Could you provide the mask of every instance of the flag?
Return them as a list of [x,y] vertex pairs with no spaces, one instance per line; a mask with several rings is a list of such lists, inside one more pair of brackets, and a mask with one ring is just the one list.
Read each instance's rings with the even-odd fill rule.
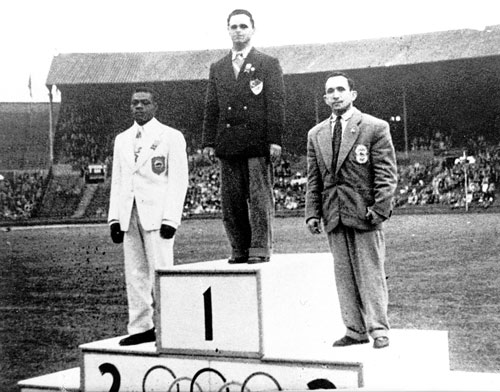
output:
[[31,75],[30,73],[28,83],[28,87],[30,95],[30,98],[32,98],[32,90],[31,79]]

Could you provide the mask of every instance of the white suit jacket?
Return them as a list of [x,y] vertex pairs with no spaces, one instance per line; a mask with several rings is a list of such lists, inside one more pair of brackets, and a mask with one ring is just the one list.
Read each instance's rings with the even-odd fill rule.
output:
[[141,140],[142,148],[135,163],[134,144],[138,127],[138,123],[116,136],[114,146],[110,200],[108,216],[108,224],[119,222],[122,231],[128,231],[134,199],[135,199],[139,218],[145,230],[159,230],[162,222],[176,228],[179,226],[188,185],[188,168],[185,139],[181,132],[165,125],[154,118],[144,125],[144,131]]

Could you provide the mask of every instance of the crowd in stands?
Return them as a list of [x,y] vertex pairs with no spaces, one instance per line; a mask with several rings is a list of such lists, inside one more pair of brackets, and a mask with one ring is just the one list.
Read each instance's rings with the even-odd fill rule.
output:
[[[215,158],[204,157],[199,150],[194,153],[189,155],[189,185],[184,208],[184,216],[217,213],[221,211],[220,190],[220,172],[218,164]],[[306,179],[300,172],[292,173],[290,161],[284,157],[280,162],[274,165],[274,192],[276,211],[300,209],[304,207],[305,201],[305,185]]]
[[446,134],[439,130],[435,130],[437,131],[432,132],[430,136],[415,136],[411,139],[409,147],[411,151],[428,151],[432,150],[438,155],[449,149],[452,145],[451,136]]
[[10,220],[29,219],[41,201],[43,194],[43,189],[46,177],[43,172],[9,172],[2,175],[3,179],[0,180],[0,209],[1,219],[6,220]]
[[[410,142],[411,152],[425,151],[426,159],[405,164],[398,163],[398,186],[395,200],[397,209],[427,205],[440,205],[450,209],[461,208],[467,205],[487,208],[495,203],[497,187],[500,180],[500,144],[496,145],[479,134],[467,140],[467,145],[461,150],[452,145],[451,137],[440,131],[435,131],[430,138],[414,137]],[[105,164],[110,174],[113,137],[109,132],[101,132],[106,126],[105,115],[94,110],[67,108],[65,114],[60,116],[57,130],[58,163],[71,163],[74,169],[80,170],[83,176],[89,163]],[[189,185],[184,210],[184,216],[219,213],[221,209],[220,184],[220,173],[217,159],[206,157],[198,150],[189,153]],[[4,180],[0,182],[0,218],[9,220],[30,218],[43,195],[44,177],[42,173],[27,173],[6,175]],[[274,164],[274,195],[276,212],[304,209],[306,186],[306,170],[304,158],[285,153],[281,160]],[[62,197],[77,196],[83,192],[81,188],[62,189],[60,185],[55,193]],[[101,216],[105,215],[106,206],[102,206]],[[455,147],[455,155],[449,153]],[[467,151],[466,157],[461,155],[463,151]]]
[[396,193],[396,207],[435,204],[448,206],[453,209],[463,207],[467,205],[488,208],[495,202],[497,186],[500,176],[500,146],[488,146],[481,136],[472,142],[473,147],[469,149],[467,154],[450,158],[438,157],[431,162],[423,163],[417,162],[410,165],[398,165],[398,189]]
[[217,213],[221,211],[220,194],[220,173],[215,158],[204,157],[199,150],[193,154],[189,154],[189,184],[184,209],[184,215],[211,213]]
[[113,136],[109,131],[103,111],[97,108],[67,106],[62,108],[56,134],[58,148],[57,163],[68,163],[82,171],[84,171],[89,164],[108,164],[111,158],[113,141]]

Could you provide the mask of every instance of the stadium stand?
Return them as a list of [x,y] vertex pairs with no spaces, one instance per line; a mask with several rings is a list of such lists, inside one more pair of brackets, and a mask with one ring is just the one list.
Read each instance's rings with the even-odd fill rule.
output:
[[73,171],[66,166],[62,165],[55,165],[51,174],[50,179],[46,188],[41,207],[37,217],[46,219],[50,218],[55,219],[69,218],[73,216],[79,204],[84,191],[84,182],[78,172]]
[[[499,26],[489,26],[483,30],[459,30],[357,41],[265,48],[267,52],[279,58],[284,70],[287,101],[287,130],[283,142],[285,157],[275,168],[276,212],[300,212],[304,204],[306,167],[304,159],[308,129],[329,115],[321,93],[325,78],[332,68],[347,70],[358,83],[359,97],[356,102],[360,109],[391,122],[391,133],[398,151],[399,181],[397,192],[397,211],[439,207],[444,210],[462,208],[467,200],[472,208],[490,209],[497,204],[500,167],[498,148],[500,129],[500,97],[496,88],[500,79]],[[226,50],[177,52],[61,54],[54,58],[46,83],[51,88],[56,86],[61,93],[62,104],[54,103],[53,163],[48,155],[48,108],[40,104],[0,105],[0,173],[7,176],[8,170],[50,169],[45,178],[41,198],[30,214],[30,218],[46,218],[105,219],[109,194],[112,147],[114,137],[130,125],[128,96],[135,85],[149,84],[160,92],[158,120],[183,131],[190,151],[190,183],[184,211],[186,217],[220,212],[219,174],[216,162],[203,160],[195,149],[200,147],[204,101],[209,65]],[[92,163],[107,168],[103,183],[89,184]],[[9,196],[4,191],[3,205],[15,206]],[[468,91],[467,110],[456,102],[464,102],[463,91]],[[472,161],[460,160],[465,150]],[[465,192],[465,172],[470,184]]]
[[[48,170],[50,165],[49,158],[49,103],[0,103],[0,170]],[[57,102],[54,106],[54,121],[57,121],[60,106]]]
[[42,170],[34,171],[2,171],[3,180],[0,181],[0,207],[1,219],[6,220],[25,220],[30,218],[36,214],[43,196],[43,192],[47,176],[47,171]]

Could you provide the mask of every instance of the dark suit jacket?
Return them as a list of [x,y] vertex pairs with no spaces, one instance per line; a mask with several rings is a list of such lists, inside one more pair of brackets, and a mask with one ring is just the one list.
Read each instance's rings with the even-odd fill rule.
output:
[[264,54],[252,48],[245,60],[237,79],[235,78],[232,63],[231,53],[211,65],[207,93],[203,132],[203,147],[214,147],[216,155],[220,157],[249,157],[268,156],[270,143],[281,145],[284,125],[284,85],[282,71],[278,59]]
[[390,218],[393,206],[393,197],[397,184],[397,174],[395,152],[390,134],[388,123],[356,110],[346,126],[340,147],[335,177],[332,172],[332,137],[329,118],[309,131],[308,136],[307,156],[308,174],[306,200],[306,221],[314,217],[323,219],[326,231],[330,233],[339,223],[339,219],[346,226],[364,230],[372,230],[379,228],[365,218],[368,206],[385,218]]

